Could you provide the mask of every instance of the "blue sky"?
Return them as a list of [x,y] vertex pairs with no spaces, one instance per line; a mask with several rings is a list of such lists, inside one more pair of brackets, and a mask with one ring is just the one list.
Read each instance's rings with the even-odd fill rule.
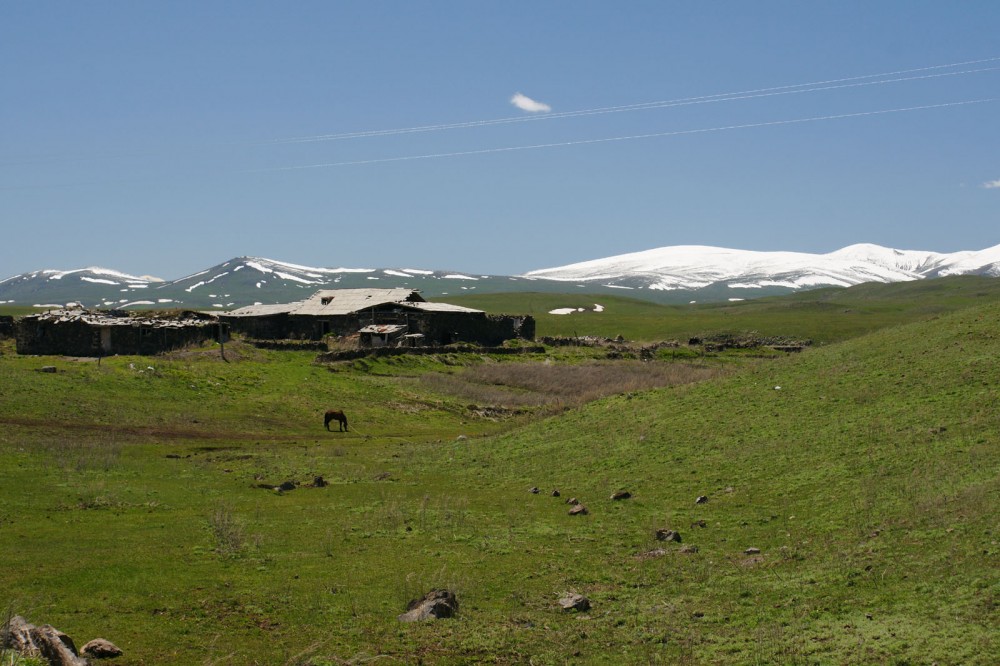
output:
[[0,278],[36,269],[92,266],[173,279],[243,254],[321,267],[405,267],[510,274],[669,245],[698,244],[757,250],[827,252],[858,242],[941,252],[983,249],[1000,241],[1000,2],[986,1],[604,2],[577,0],[542,2],[235,2],[45,2],[0,3]]

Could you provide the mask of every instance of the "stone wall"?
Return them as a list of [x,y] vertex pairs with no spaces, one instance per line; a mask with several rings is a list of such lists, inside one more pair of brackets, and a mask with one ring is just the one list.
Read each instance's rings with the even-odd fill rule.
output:
[[480,312],[471,313],[400,311],[395,306],[390,310],[338,316],[275,315],[255,317],[219,317],[230,325],[232,331],[240,333],[250,338],[272,340],[284,339],[305,340],[321,340],[325,335],[348,336],[356,334],[360,328],[372,324],[406,324],[409,332],[423,334],[428,345],[443,345],[458,342],[468,342],[490,346],[500,345],[504,340],[520,338],[533,341],[535,332],[535,321],[531,316],[490,315]]
[[482,313],[429,313],[420,316],[416,323],[416,329],[411,325],[411,332],[422,333],[430,344],[449,344],[457,342],[469,342],[489,346],[501,345],[505,340],[518,339],[534,340],[534,319],[529,316],[489,315]]
[[317,341],[328,335],[342,336],[356,334],[361,325],[358,315],[324,316],[314,316],[279,314],[277,315],[248,316],[232,317],[223,315],[219,318],[229,324],[231,331],[258,340],[310,340]]
[[30,316],[19,319],[15,326],[16,347],[19,354],[97,357],[113,355],[152,355],[218,338],[219,327],[218,323],[196,322],[182,325],[130,324],[103,325],[79,319],[63,321],[42,319]]

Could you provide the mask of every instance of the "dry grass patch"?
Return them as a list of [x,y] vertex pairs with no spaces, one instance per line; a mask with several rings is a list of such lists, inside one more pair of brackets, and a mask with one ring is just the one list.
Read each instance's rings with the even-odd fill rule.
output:
[[187,362],[196,361],[241,362],[261,362],[265,360],[265,352],[240,338],[235,338],[228,341],[221,348],[217,343],[209,342],[202,344],[193,344],[186,347],[161,353],[157,358],[173,361],[183,361]]
[[597,361],[578,365],[562,365],[550,363],[508,363],[472,366],[453,374],[433,373],[422,376],[420,380],[428,389],[460,398],[465,401],[507,408],[577,406],[606,396],[690,383],[718,377],[726,371],[721,368],[687,364],[620,361],[608,362]]

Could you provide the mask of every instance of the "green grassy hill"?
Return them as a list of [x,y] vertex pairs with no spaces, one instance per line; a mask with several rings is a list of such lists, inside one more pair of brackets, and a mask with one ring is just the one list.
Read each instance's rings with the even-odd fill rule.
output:
[[[564,489],[588,502],[594,510],[584,533],[566,526],[559,536],[580,546],[562,583],[603,599],[597,606],[611,611],[599,633],[607,643],[625,645],[643,663],[658,654],[699,663],[991,663],[996,653],[1000,624],[997,521],[1000,516],[1000,419],[997,399],[1000,307],[993,306],[877,334],[756,367],[731,379],[607,400],[560,419],[500,438],[490,449],[490,465],[511,471],[510,493],[527,484]],[[681,555],[675,545],[661,559],[635,557],[656,548],[650,534],[656,526],[678,529],[698,553]],[[628,505],[608,501],[609,494],[623,488],[635,493]]]
[[[909,305],[853,292],[849,307],[839,294],[790,307],[782,326],[798,321],[803,332],[828,330],[837,310],[864,308],[878,331],[787,357],[722,363],[726,376],[693,384],[623,393],[580,406],[491,415],[425,380],[526,361],[458,354],[323,367],[301,352],[266,352],[233,345],[225,364],[211,348],[158,358],[108,358],[98,363],[16,356],[8,341],[0,349],[0,602],[38,624],[51,623],[81,643],[99,634],[126,650],[118,664],[235,664],[452,663],[991,664],[1000,648],[1000,404],[1000,303],[975,287]],[[409,600],[435,586],[454,589],[461,604],[458,618],[408,626],[395,620]],[[318,419],[326,407],[341,407],[351,416],[351,433],[325,433]],[[605,364],[553,351],[529,366],[531,374],[572,364]],[[562,611],[557,601],[568,590],[587,595],[593,607],[584,613]],[[717,325],[728,315],[707,309],[689,330]],[[932,308],[954,306],[959,297],[988,303],[938,316]],[[588,506],[588,515],[568,516],[571,496]],[[681,543],[656,540],[660,528],[680,531]],[[288,479],[300,486],[282,494],[268,488]],[[636,309],[633,331],[652,324]],[[708,357],[695,364],[714,366],[726,359]],[[331,485],[309,487],[319,474]]]

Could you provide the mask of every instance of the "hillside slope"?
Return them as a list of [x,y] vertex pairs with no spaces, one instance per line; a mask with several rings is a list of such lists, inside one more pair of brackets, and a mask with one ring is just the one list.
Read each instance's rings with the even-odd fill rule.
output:
[[[464,470],[485,459],[490,474],[506,470],[511,493],[533,485],[543,489],[541,504],[558,502],[543,495],[553,487],[588,504],[589,520],[567,533],[584,548],[568,568],[564,584],[590,596],[598,609],[629,607],[626,632],[609,619],[595,620],[588,632],[606,631],[635,647],[662,639],[696,663],[990,663],[1000,647],[1000,582],[996,575],[1000,557],[1000,403],[999,399],[1000,305],[995,303],[941,318],[883,331],[759,366],[726,380],[609,399],[490,442],[488,449],[459,453],[456,462]],[[651,538],[659,526],[678,530],[697,553],[679,554],[677,544],[668,544],[665,557],[641,556],[665,545]],[[628,503],[609,502],[608,496],[619,489],[634,494]]]

